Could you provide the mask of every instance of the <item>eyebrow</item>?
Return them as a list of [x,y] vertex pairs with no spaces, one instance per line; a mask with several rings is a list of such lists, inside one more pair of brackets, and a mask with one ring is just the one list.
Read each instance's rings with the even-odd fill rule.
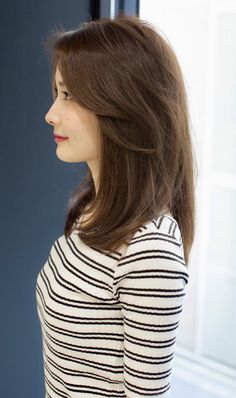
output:
[[[63,81],[58,81],[58,85],[61,87],[65,87],[65,85]],[[55,75],[52,80],[53,84],[53,86],[57,87],[56,86],[56,82]]]
[[59,80],[58,85],[61,87],[65,87],[65,86],[64,82],[60,81]]

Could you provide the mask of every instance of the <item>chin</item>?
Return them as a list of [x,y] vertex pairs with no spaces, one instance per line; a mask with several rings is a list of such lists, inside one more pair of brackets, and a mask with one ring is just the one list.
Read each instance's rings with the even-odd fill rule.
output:
[[83,161],[84,160],[81,160],[75,157],[71,156],[68,154],[66,154],[66,151],[63,151],[59,149],[57,149],[56,154],[58,159],[64,162],[69,163],[75,163]]
[[57,155],[57,158],[62,161],[65,162],[70,163],[74,163],[79,161],[72,159],[71,159],[68,157],[60,155]]

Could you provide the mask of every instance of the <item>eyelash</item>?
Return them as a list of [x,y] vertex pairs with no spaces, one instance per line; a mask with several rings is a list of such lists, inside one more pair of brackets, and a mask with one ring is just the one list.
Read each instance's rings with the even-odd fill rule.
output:
[[[65,91],[61,91],[63,94],[67,96],[67,100],[73,99],[72,98],[69,94],[69,93]],[[54,86],[54,98],[58,97],[57,96],[57,90]]]

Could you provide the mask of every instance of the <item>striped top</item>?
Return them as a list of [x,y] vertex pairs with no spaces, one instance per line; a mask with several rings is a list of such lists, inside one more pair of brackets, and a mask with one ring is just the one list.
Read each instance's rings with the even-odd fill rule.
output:
[[176,221],[168,212],[143,225],[134,235],[123,251],[112,255],[85,245],[79,237],[75,228],[67,239],[62,235],[52,245],[48,259],[38,275],[36,285],[37,310],[41,326],[43,351],[45,386],[45,398],[102,398],[107,397],[112,398],[169,397],[171,382],[171,373],[177,334],[185,293],[185,288],[188,282],[189,276],[184,259],[183,245],[180,230]]

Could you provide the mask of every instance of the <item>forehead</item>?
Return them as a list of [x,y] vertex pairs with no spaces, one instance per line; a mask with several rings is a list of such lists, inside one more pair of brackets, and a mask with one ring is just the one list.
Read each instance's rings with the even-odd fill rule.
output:
[[65,87],[65,85],[62,78],[61,74],[57,66],[55,73],[55,79],[56,83],[60,86]]
[[55,77],[57,81],[60,80],[62,81],[62,77],[59,69],[57,65],[55,72]]

